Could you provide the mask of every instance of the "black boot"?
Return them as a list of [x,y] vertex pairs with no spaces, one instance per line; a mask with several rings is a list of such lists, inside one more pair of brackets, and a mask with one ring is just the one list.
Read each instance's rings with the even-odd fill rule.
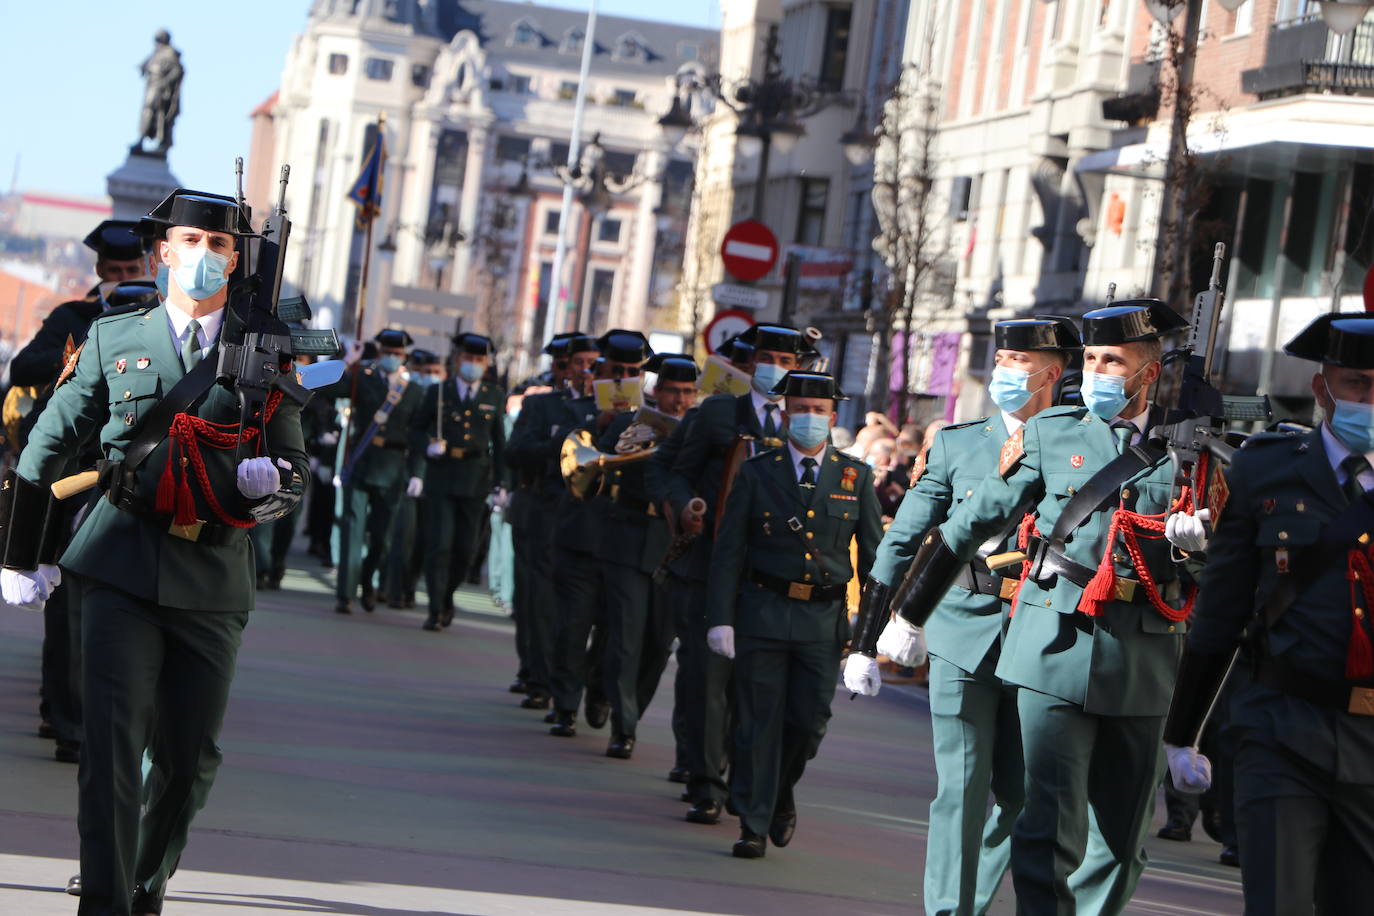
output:
[[576,712],[558,710],[555,716],[554,724],[550,729],[550,735],[564,737],[572,737],[576,735]]
[[441,628],[439,618],[436,612],[435,613],[432,609],[422,627],[425,631],[438,632]]

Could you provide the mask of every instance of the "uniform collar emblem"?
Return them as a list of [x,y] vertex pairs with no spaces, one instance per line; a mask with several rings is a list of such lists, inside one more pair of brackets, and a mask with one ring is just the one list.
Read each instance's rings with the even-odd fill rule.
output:
[[841,475],[840,485],[843,490],[850,492],[854,491],[858,474],[857,469],[851,466],[847,466],[842,470]]
[[1084,465],[1085,457],[1082,455],[1073,455],[1070,459],[1071,466],[1076,469],[1080,468]]
[[121,374],[125,372],[127,367],[127,359],[118,359],[115,363],[116,372]]
[[1263,501],[1262,507],[1265,514],[1271,514],[1275,511],[1276,505],[1276,499],[1270,498]]
[[151,362],[150,358],[146,357],[138,358],[136,365],[139,370],[145,370],[150,366]]

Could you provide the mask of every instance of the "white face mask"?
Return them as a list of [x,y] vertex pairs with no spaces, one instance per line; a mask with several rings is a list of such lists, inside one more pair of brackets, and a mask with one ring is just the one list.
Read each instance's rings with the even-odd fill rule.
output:
[[228,280],[227,270],[230,258],[200,247],[175,247],[180,266],[173,268],[171,272],[181,290],[192,299],[199,301],[212,297],[226,285]]

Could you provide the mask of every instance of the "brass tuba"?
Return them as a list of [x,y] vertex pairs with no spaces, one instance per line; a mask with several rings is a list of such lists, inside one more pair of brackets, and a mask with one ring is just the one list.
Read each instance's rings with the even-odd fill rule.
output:
[[560,471],[566,486],[574,499],[583,500],[590,495],[603,472],[609,468],[641,461],[649,457],[657,451],[657,446],[621,455],[612,455],[604,453],[595,448],[593,435],[589,430],[581,429],[569,433],[563,441],[560,452]]

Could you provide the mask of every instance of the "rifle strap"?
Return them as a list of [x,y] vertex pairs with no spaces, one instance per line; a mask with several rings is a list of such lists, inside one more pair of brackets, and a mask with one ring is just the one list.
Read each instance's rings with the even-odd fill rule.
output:
[[[760,472],[757,476],[773,498],[777,500],[780,506],[797,502],[798,496],[794,493],[790,500],[788,496],[772,477],[760,467]],[[805,537],[805,527],[797,513],[784,520],[784,524],[792,532],[806,552],[811,552],[815,550],[814,545]]]
[[217,378],[218,360],[207,357],[203,359],[189,372],[176,382],[168,392],[150,409],[132,442],[124,451],[123,463],[128,470],[137,471],[167,436],[177,415],[184,412],[214,385]]

